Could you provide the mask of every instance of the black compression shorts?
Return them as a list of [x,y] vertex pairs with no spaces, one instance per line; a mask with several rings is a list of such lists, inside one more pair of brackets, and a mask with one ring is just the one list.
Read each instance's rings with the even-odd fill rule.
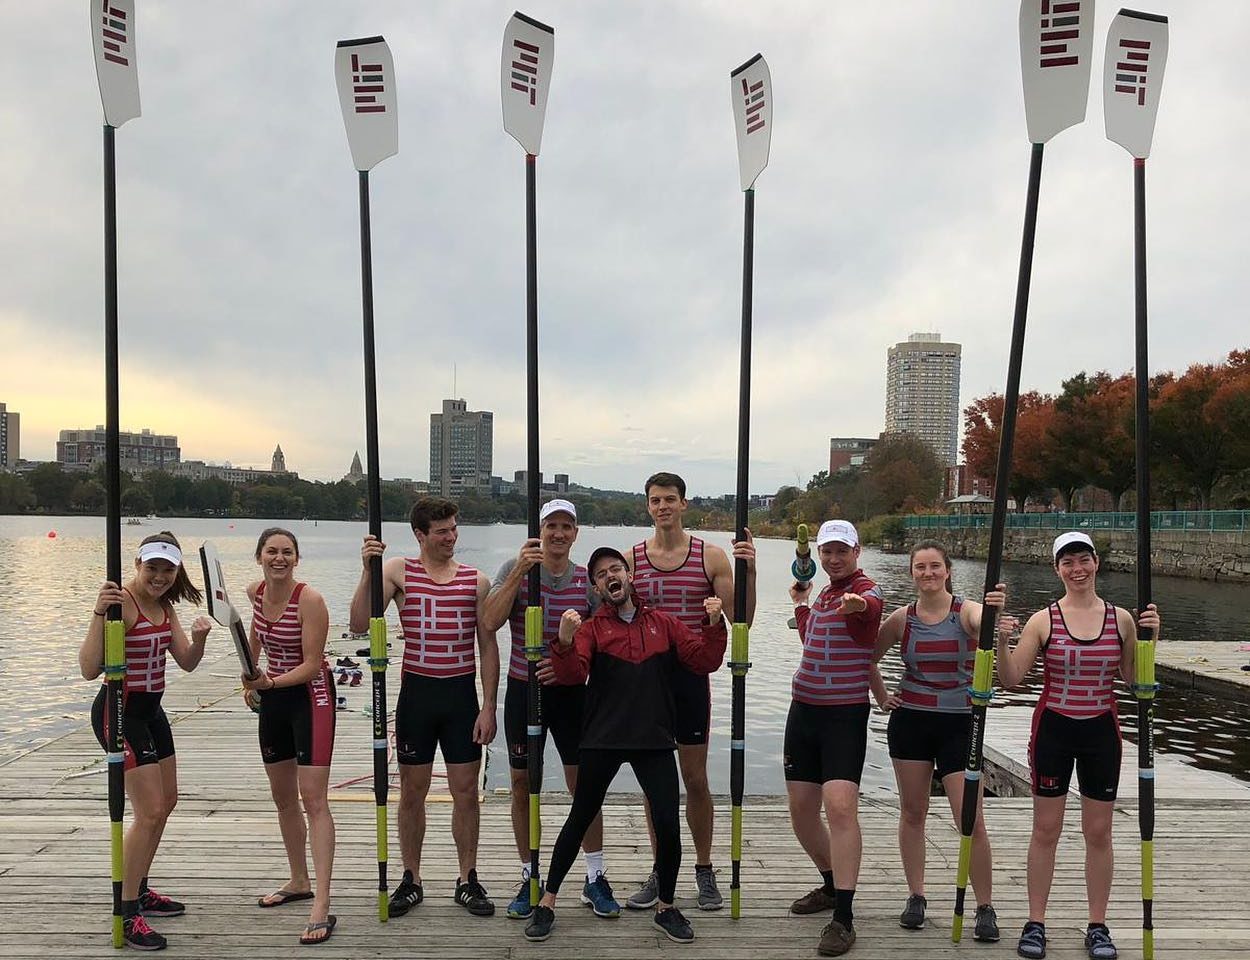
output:
[[[584,684],[572,685],[541,684],[541,709],[544,749],[549,729],[563,765],[574,766],[578,765],[586,690]],[[526,769],[528,761],[528,681],[520,681],[510,676],[507,681],[504,709],[504,723],[510,767],[514,769]]]
[[707,744],[711,719],[711,696],[710,679],[708,675],[695,673],[677,663],[672,675],[675,711],[675,722],[674,737],[678,745],[698,745]]
[[[171,728],[161,704],[162,693],[132,691],[123,693],[123,721],[122,728],[125,771],[139,766],[153,764],[176,754]],[[102,684],[92,705],[91,718],[93,731],[103,749],[108,750],[106,706],[106,685]]]
[[783,750],[783,764],[785,780],[822,784],[835,779],[859,783],[866,757],[869,709],[868,703],[845,705],[819,706],[792,701],[786,723]]
[[1122,743],[1116,715],[1109,711],[1089,719],[1073,719],[1043,707],[1035,713],[1033,731],[1029,745],[1029,755],[1033,794],[1037,796],[1052,797],[1064,796],[1068,791],[1074,766],[1077,774],[1080,795],[1096,800],[1113,802],[1116,798],[1121,765]]
[[952,773],[964,770],[966,766],[967,743],[971,721],[971,713],[930,711],[904,707],[899,707],[892,711],[888,722],[887,739],[890,757],[897,760],[926,761],[934,764],[935,772],[939,780]]
[[446,764],[477,762],[481,757],[481,745],[473,742],[473,730],[479,711],[475,674],[446,678],[436,678],[404,672],[395,715],[395,731],[398,761],[402,764],[419,765],[433,763],[436,746],[440,751]]
[[298,766],[329,766],[332,758],[336,723],[336,688],[329,668],[325,667],[316,679],[301,686],[268,689],[260,692],[258,738],[262,759],[266,764],[296,759]]

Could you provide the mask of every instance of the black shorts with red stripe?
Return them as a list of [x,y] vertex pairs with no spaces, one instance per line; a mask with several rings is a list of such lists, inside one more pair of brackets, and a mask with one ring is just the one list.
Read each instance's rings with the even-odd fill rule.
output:
[[263,761],[267,764],[295,760],[298,766],[327,767],[331,764],[336,726],[336,689],[329,667],[325,667],[315,679],[301,686],[281,687],[260,691],[258,739]]
[[1101,801],[1114,801],[1117,796],[1122,754],[1122,740],[1115,712],[1108,711],[1088,719],[1071,718],[1046,708],[1038,708],[1034,714],[1033,729],[1028,748],[1033,795],[1044,797],[1062,797],[1068,792],[1074,766],[1077,774],[1079,791],[1082,796]]
[[[176,754],[169,720],[161,707],[162,692],[123,691],[123,718],[122,727],[124,758],[124,769],[128,771],[142,765],[155,764]],[[102,685],[93,703],[91,712],[92,728],[101,747],[108,752],[108,739],[106,701],[106,685]]]

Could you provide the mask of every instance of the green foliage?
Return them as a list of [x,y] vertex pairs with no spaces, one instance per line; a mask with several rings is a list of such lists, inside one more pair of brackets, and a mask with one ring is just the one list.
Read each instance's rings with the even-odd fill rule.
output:
[[27,482],[22,476],[8,473],[0,473],[0,514],[14,514],[24,512],[35,506],[35,496]]

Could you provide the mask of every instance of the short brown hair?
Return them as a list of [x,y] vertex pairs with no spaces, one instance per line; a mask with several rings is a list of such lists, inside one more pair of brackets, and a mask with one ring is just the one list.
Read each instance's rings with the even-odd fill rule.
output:
[[686,483],[680,476],[670,472],[657,472],[649,477],[644,486],[644,495],[649,497],[649,492],[652,486],[658,486],[662,488],[676,488],[682,500],[686,500]]
[[410,514],[410,524],[413,530],[428,534],[432,522],[454,518],[458,512],[458,506],[451,500],[441,497],[426,496],[420,498],[413,504]]

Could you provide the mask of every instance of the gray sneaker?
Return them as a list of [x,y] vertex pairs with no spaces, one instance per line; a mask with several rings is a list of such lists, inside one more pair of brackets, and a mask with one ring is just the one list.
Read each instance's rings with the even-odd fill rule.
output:
[[658,892],[658,876],[653,870],[636,893],[628,898],[626,902],[627,908],[637,910],[648,909],[656,905],[659,899]]
[[722,909],[723,899],[716,882],[713,868],[709,866],[706,867],[696,867],[696,883],[698,891],[697,905],[700,910],[710,911]]
[[917,930],[922,929],[925,924],[925,914],[927,903],[925,896],[913,894],[908,897],[905,907],[899,919],[899,923],[902,928]]

